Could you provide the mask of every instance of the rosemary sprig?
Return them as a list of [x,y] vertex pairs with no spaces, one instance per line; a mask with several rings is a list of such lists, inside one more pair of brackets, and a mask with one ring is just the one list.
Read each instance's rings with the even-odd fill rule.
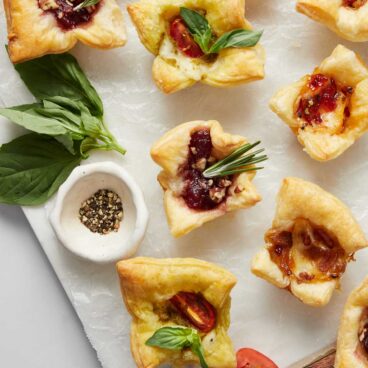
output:
[[[253,166],[256,164],[264,161],[268,159],[267,155],[260,155],[260,153],[264,152],[264,149],[259,149],[253,152],[249,152],[255,147],[261,143],[260,141],[251,144],[249,143],[245,144],[223,159],[208,168],[202,173],[205,178],[211,178],[225,176],[263,169],[262,167]],[[246,154],[248,152],[250,153]]]
[[85,0],[75,7],[74,8],[73,10],[76,11],[80,10],[80,9],[95,5],[101,1],[102,0]]

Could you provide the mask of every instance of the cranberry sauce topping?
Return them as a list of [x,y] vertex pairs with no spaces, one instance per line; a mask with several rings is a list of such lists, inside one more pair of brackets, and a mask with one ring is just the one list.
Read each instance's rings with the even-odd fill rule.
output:
[[[307,125],[318,125],[322,123],[322,114],[334,111],[336,110],[338,102],[341,97],[346,98],[350,97],[353,91],[352,87],[340,87],[333,78],[320,74],[313,74],[303,91],[296,112],[297,117],[303,119]],[[345,108],[345,117],[349,117],[350,113],[349,109]]]
[[348,7],[355,9],[357,9],[361,7],[367,3],[367,0],[343,0],[343,6]]
[[176,16],[171,22],[169,28],[169,33],[171,37],[175,43],[178,49],[186,56],[192,58],[199,58],[205,55],[204,54],[199,45],[195,42],[184,21],[180,16]]
[[271,229],[266,235],[266,241],[272,245],[269,249],[270,256],[273,262],[277,264],[283,273],[288,276],[292,275],[291,267],[292,261],[290,252],[292,245],[292,233],[288,231],[277,231]]
[[305,247],[304,250],[305,254],[309,259],[313,260],[319,270],[329,278],[338,278],[345,272],[347,261],[346,253],[345,252],[338,242],[338,240],[329,235],[325,230],[315,227],[311,233],[306,232],[301,234],[303,243]]
[[197,210],[210,210],[215,208],[225,201],[228,194],[228,190],[232,183],[232,177],[223,177],[208,179],[203,176],[203,171],[217,161],[211,156],[212,148],[212,142],[209,128],[204,128],[194,131],[191,135],[191,139],[189,145],[189,150],[187,162],[180,170],[180,174],[183,178],[185,182],[184,189],[181,195],[189,208]]
[[92,19],[99,7],[99,3],[95,5],[83,8],[78,10],[74,10],[76,6],[83,2],[83,0],[38,0],[39,6],[43,11],[53,13],[56,19],[59,26],[60,27],[65,30],[69,30],[75,28],[88,22]]

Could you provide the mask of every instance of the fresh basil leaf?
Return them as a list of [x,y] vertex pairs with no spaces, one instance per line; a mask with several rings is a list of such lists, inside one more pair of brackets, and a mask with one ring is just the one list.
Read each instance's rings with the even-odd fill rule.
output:
[[24,105],[7,108],[0,108],[0,115],[4,116],[13,122],[27,129],[41,134],[56,135],[62,135],[67,133],[67,129],[60,124],[56,119],[52,117],[48,117],[40,115],[37,111],[41,106],[38,104],[31,105]]
[[242,48],[243,47],[251,47],[256,45],[260,39],[264,31],[256,31],[241,29],[236,29],[222,35],[210,48],[209,53],[217,53],[223,49],[227,48],[238,47]]
[[212,40],[213,36],[212,30],[206,18],[196,11],[184,7],[180,7],[180,14],[197,44],[199,45],[204,53],[208,52],[210,41]]
[[181,350],[190,347],[192,344],[192,339],[193,329],[188,328],[176,327],[165,327],[156,331],[152,337],[146,341],[146,345],[158,347],[173,350]]
[[69,98],[60,96],[56,96],[50,97],[52,96],[48,97],[47,98],[47,99],[42,101],[45,103],[45,101],[52,102],[69,110],[74,112],[79,113],[84,105],[79,101],[75,101]]
[[68,127],[69,126],[74,132],[76,129],[81,127],[82,123],[81,117],[70,111],[52,102],[46,101],[48,100],[43,100],[43,108],[36,108],[35,111],[41,115],[48,117],[53,118],[57,120]]
[[204,352],[199,335],[197,334],[196,333],[193,337],[193,342],[191,348],[192,352],[198,356],[200,361],[201,367],[204,368],[209,368],[205,360],[204,356]]
[[165,327],[156,331],[152,337],[146,341],[146,345],[151,346],[172,350],[181,350],[186,348],[190,348],[194,354],[195,354],[199,357],[200,363],[202,368],[208,368],[207,364],[204,357],[204,352],[199,335],[197,331],[191,328],[177,327]]
[[74,9],[72,10],[77,11],[83,8],[95,5],[99,3],[101,1],[99,0],[84,0],[84,1],[75,7],[74,8]]
[[[76,151],[75,152],[74,141],[72,135],[68,134],[64,134],[66,135],[55,136],[54,138],[66,148],[70,153],[74,155]],[[83,140],[83,137],[82,138]]]
[[1,146],[0,151],[0,203],[23,205],[39,205],[43,203],[53,195],[67,178],[75,167],[79,165],[81,159],[81,155],[73,155],[64,148],[65,147],[53,138],[48,136],[30,133]]
[[93,138],[89,137],[87,137],[81,142],[80,149],[80,153],[84,159],[87,159],[89,156],[89,151],[100,148],[100,146],[97,140]]
[[103,116],[103,107],[102,102],[96,91],[89,81],[75,58],[71,54],[65,53],[64,54],[48,55],[19,64],[15,64],[15,68],[28,88],[35,97],[40,100],[56,96],[60,96],[69,98],[75,101],[80,101],[88,107],[93,115],[99,116]]

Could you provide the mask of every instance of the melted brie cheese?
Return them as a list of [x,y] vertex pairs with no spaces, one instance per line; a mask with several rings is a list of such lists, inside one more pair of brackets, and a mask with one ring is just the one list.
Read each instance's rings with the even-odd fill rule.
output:
[[198,81],[200,81],[204,75],[208,72],[210,65],[206,62],[198,58],[191,58],[182,54],[176,47],[167,35],[164,38],[159,51],[159,55],[164,59],[171,62],[174,62],[177,68],[181,71],[189,78]]

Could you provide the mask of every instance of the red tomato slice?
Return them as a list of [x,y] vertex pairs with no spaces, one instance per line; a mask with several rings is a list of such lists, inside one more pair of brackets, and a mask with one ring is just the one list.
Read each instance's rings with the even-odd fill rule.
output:
[[278,366],[268,358],[264,355],[255,350],[248,348],[242,348],[237,353],[237,368],[278,368]]
[[174,19],[171,23],[169,32],[171,37],[174,41],[180,51],[185,55],[192,58],[198,58],[203,56],[204,54],[199,45],[195,41],[189,31],[183,19],[179,16]]
[[199,330],[206,333],[210,332],[214,328],[216,324],[216,311],[214,307],[200,294],[193,293],[189,292],[180,292],[173,296],[170,301],[180,314],[194,326]]

